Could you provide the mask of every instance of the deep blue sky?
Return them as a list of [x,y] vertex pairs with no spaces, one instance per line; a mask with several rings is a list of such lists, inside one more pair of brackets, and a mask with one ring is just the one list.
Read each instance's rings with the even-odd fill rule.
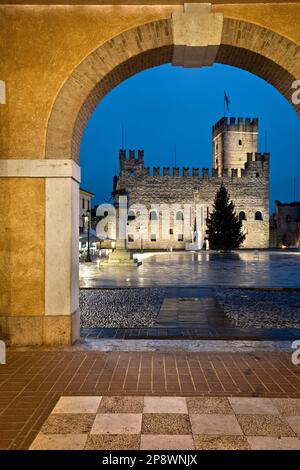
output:
[[265,133],[267,129],[267,145],[271,155],[271,187],[270,200],[272,211],[275,199],[287,202],[293,201],[293,177],[296,176],[296,199],[300,200],[300,121],[293,108],[278,91],[266,82],[251,74],[237,68],[217,64],[212,67],[197,69],[187,69],[165,65],[144,71],[127,80],[114,89],[102,100],[91,117],[86,127],[81,145],[82,187],[95,193],[94,203],[99,203],[110,198],[114,168],[118,168],[118,154],[122,141],[122,122],[125,130],[125,148],[145,149],[145,166],[174,166],[174,144],[176,144],[178,166],[211,167],[211,127],[223,114],[224,88],[230,99],[230,116],[258,117],[260,126],[259,151],[265,151]]

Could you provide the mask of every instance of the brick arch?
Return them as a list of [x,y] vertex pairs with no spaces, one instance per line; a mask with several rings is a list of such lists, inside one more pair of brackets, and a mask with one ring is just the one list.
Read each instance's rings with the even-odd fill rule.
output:
[[[80,63],[63,85],[56,98],[48,122],[46,140],[46,158],[53,159],[62,159],[71,158],[79,163],[79,148],[84,128],[91,114],[102,98],[118,84],[137,73],[145,69],[172,62],[173,46],[172,19],[165,19],[146,24],[126,31],[104,43]],[[216,62],[241,68],[262,78],[272,85],[291,102],[292,88],[293,81],[300,78],[300,46],[275,32],[255,24],[228,18],[224,18],[221,44],[216,57]],[[300,105],[296,105],[295,109],[300,115]]]

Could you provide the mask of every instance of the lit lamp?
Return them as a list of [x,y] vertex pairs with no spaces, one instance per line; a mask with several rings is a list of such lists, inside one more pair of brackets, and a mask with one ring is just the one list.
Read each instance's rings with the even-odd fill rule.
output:
[[85,260],[85,262],[91,262],[90,249],[90,212],[89,209],[86,213],[82,214],[83,226],[83,232],[85,228],[87,225],[87,232],[88,236],[87,241],[88,245],[87,246],[87,252]]

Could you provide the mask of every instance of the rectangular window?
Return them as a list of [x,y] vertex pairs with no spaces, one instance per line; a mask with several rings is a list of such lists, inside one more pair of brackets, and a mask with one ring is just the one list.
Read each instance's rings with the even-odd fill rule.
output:
[[169,234],[172,235],[174,234],[172,233],[174,233],[172,228],[169,229]]
[[156,234],[151,234],[151,238],[150,238],[152,242],[155,242],[156,240]]
[[90,202],[91,201],[87,200],[87,210],[90,210]]
[[85,200],[86,199],[82,198],[82,207],[84,210],[85,206]]
[[134,242],[134,235],[128,235],[128,242]]
[[178,241],[183,241],[183,234],[178,234]]

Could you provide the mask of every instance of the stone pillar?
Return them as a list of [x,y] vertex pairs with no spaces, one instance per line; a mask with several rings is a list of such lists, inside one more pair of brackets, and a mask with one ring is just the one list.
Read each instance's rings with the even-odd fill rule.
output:
[[2,260],[0,264],[0,333],[10,345],[55,345],[72,344],[79,336],[78,279],[79,264],[78,257],[79,184],[80,178],[80,170],[77,164],[70,160],[47,160],[0,160],[0,217],[4,222],[0,231],[0,253]]

